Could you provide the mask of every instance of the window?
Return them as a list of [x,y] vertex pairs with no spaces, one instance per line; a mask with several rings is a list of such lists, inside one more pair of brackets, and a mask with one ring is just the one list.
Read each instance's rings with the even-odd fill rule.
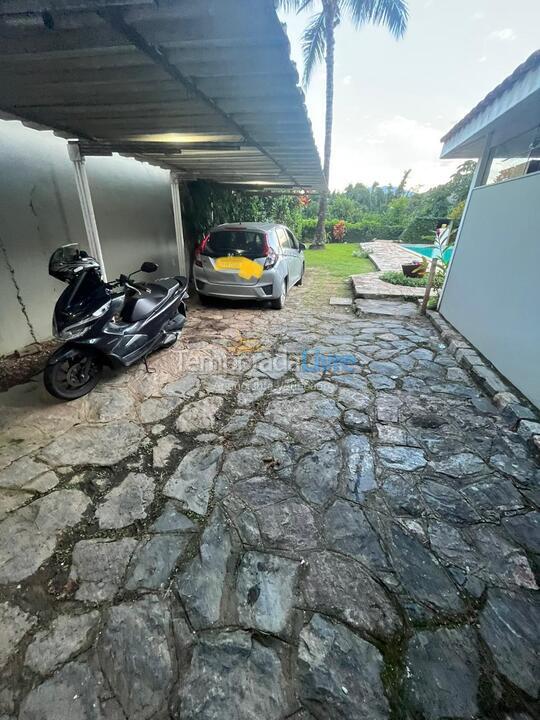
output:
[[297,250],[299,249],[299,245],[298,242],[292,233],[292,232],[287,229],[286,232],[290,242],[290,247],[291,247]]
[[202,254],[214,257],[234,255],[247,257],[253,259],[258,258],[263,256],[264,244],[265,237],[263,233],[254,231],[242,230],[218,230],[211,234],[205,247]]
[[276,230],[279,242],[282,248],[287,249],[293,247],[289,236],[286,231],[282,228],[277,228]]
[[519,177],[534,172],[540,171],[540,128],[535,128],[495,147],[491,150],[489,163],[484,184],[488,185]]

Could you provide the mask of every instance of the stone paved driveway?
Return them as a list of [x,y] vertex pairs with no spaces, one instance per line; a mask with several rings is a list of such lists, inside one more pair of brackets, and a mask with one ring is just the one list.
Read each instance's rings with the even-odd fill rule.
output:
[[[538,717],[540,613],[535,591],[538,566],[540,477],[532,457],[450,356],[427,319],[352,316],[304,307],[299,296],[282,312],[227,308],[194,309],[181,344],[152,358],[150,375],[141,367],[112,377],[88,398],[69,404],[51,403],[34,382],[1,395],[0,495],[3,519],[0,523],[0,717],[24,720],[218,720],[464,718],[527,720]],[[343,364],[319,370],[339,355]]]

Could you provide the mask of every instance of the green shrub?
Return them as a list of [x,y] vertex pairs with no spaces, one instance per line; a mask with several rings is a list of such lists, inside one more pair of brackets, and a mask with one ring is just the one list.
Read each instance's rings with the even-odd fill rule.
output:
[[380,277],[380,279],[391,284],[412,287],[425,287],[427,284],[428,276],[419,277],[415,278],[405,276],[402,272],[392,271],[383,273]]
[[[403,230],[403,226],[398,226],[388,225],[371,221],[364,221],[356,223],[346,223],[346,238],[347,242],[366,242],[374,239],[399,240]],[[314,239],[317,223],[316,219],[311,218],[302,220],[302,226],[301,237],[303,242],[308,242]],[[325,225],[327,242],[333,242],[332,233],[334,226],[340,221],[336,219],[327,219]]]
[[347,225],[348,229],[347,238],[348,242],[364,242],[376,239],[389,240],[398,240],[402,234],[403,228],[400,226],[387,225],[382,223],[364,222]]
[[426,217],[417,217],[406,227],[399,238],[401,243],[414,244],[419,244],[423,243],[432,244],[435,238],[434,234],[438,225],[445,224],[449,224],[450,220],[446,218]]

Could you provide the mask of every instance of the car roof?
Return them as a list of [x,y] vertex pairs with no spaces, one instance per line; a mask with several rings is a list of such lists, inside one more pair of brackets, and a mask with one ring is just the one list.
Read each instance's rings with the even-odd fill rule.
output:
[[285,227],[278,223],[240,222],[235,223],[228,223],[219,225],[212,228],[209,232],[228,230],[236,230],[240,229],[253,230],[267,231],[277,227]]

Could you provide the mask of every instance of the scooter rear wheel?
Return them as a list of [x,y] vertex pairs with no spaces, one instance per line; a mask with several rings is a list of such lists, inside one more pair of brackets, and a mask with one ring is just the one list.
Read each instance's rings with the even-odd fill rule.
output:
[[74,400],[87,394],[96,386],[100,378],[102,370],[102,365],[96,357],[86,355],[82,352],[67,359],[47,365],[44,371],[44,384],[48,392],[55,397],[65,400]]

